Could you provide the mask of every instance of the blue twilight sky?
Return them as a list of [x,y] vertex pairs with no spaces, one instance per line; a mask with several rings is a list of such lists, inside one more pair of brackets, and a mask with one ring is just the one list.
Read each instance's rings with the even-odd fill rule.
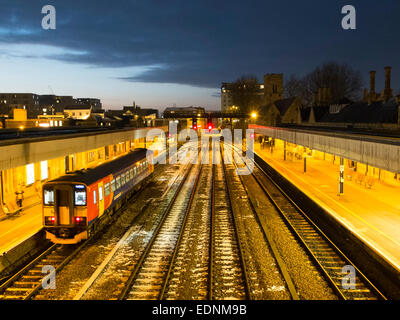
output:
[[[0,0],[0,92],[29,92],[44,94],[72,95],[76,97],[100,97],[106,109],[129,105],[134,101],[144,107],[156,107],[162,109],[175,103],[178,106],[203,106],[209,109],[220,109],[219,89],[221,82],[233,81],[244,74],[256,74],[261,81],[264,73],[284,73],[287,78],[291,74],[303,75],[321,63],[334,60],[348,63],[361,71],[367,87],[369,70],[377,70],[377,91],[384,88],[384,67],[389,64],[393,67],[392,86],[397,94],[400,87],[400,45],[398,33],[400,29],[400,0],[333,0],[225,1],[193,0],[125,0],[111,1],[89,0],[82,1],[70,0],[47,1],[27,0]],[[354,5],[357,11],[357,30],[344,31],[341,27],[341,8],[348,4]],[[41,26],[43,5],[52,4],[56,9],[56,30],[43,30]]]

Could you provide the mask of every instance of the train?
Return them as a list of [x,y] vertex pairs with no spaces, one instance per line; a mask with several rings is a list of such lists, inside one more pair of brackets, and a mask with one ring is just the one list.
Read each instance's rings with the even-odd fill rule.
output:
[[104,220],[121,207],[123,201],[137,190],[143,182],[151,176],[154,171],[153,158],[153,151],[142,148],[134,150],[127,154],[93,168],[73,172],[49,181],[44,184],[42,201],[43,215],[43,226],[47,239],[54,243],[61,244],[76,244],[91,237],[98,229]]

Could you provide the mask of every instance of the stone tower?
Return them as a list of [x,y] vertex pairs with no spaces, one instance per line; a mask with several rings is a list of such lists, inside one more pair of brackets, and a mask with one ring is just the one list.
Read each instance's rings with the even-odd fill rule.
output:
[[391,73],[392,67],[388,66],[386,67],[385,68],[385,88],[382,93],[383,99],[384,101],[388,101],[389,99],[393,97],[393,90],[391,87]]
[[283,74],[268,74],[264,75],[264,101],[265,105],[268,105],[278,100],[283,99],[284,94],[283,89]]

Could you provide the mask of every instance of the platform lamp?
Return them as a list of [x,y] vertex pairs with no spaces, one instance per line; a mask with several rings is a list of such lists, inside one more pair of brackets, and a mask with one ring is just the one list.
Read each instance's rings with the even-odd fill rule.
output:
[[344,194],[344,158],[342,157],[340,157],[340,168],[339,185],[339,196]]

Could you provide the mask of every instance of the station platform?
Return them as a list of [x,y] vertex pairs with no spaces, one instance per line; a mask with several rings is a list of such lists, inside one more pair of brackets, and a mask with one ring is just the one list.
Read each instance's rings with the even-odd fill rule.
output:
[[36,201],[32,201],[32,203],[23,207],[20,212],[8,217],[4,218],[0,220],[0,256],[14,248],[16,246],[40,231],[42,228],[42,212],[41,203]]
[[306,172],[304,172],[304,159],[295,157],[284,160],[284,151],[282,147],[274,148],[272,152],[270,146],[262,148],[260,143],[254,143],[254,151],[282,175],[300,189],[310,198],[317,203],[386,260],[396,269],[400,272],[400,201],[398,201],[400,194],[400,186],[397,182],[374,180],[373,186],[361,183],[358,179],[349,177],[344,181],[344,194],[339,195],[339,164],[311,157],[306,160]]

